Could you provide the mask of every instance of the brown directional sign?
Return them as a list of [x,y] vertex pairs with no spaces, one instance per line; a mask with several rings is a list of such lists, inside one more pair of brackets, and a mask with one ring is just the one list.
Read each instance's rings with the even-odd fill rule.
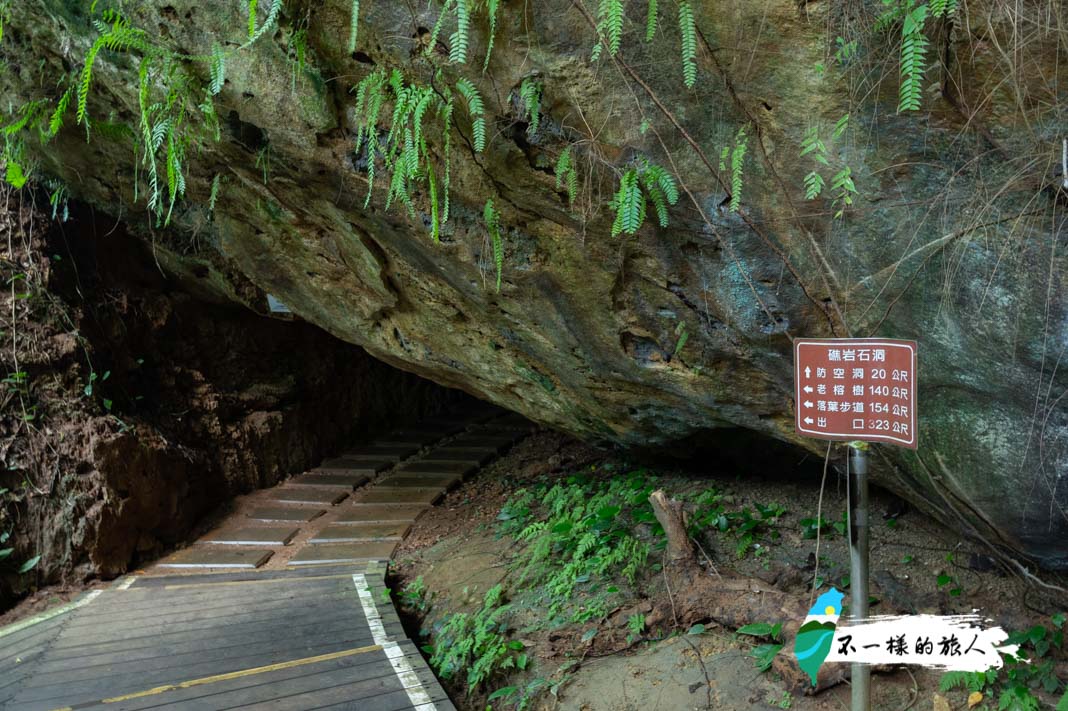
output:
[[795,339],[795,431],[802,436],[833,440],[889,442],[916,450],[916,385],[917,347],[914,341],[869,338],[865,339]]

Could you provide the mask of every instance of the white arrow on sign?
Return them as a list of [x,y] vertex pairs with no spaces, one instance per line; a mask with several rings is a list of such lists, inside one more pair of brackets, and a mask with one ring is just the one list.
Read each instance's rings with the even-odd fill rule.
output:
[[807,408],[811,408],[813,407],[813,403],[810,401],[805,401],[804,403],[804,407]]
[[802,389],[805,393],[810,394],[813,392],[813,388],[810,386],[806,386]]
[[811,368],[806,366],[805,371],[805,377],[807,378],[811,377]]
[[808,417],[807,417],[802,421],[806,424],[810,425],[814,422],[812,418]]

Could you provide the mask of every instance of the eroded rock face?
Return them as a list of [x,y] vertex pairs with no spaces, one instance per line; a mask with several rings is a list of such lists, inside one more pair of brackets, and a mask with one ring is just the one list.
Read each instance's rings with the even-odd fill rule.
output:
[[24,373],[24,388],[4,387],[5,405],[0,414],[0,531],[9,532],[16,563],[41,555],[31,575],[0,574],[0,609],[30,587],[50,583],[76,583],[91,577],[110,578],[155,558],[186,539],[206,516],[226,505],[235,495],[274,485],[357,442],[462,401],[467,397],[382,364],[359,349],[299,320],[272,319],[231,302],[211,302],[185,292],[175,279],[163,277],[147,245],[110,220],[98,221],[82,209],[67,224],[52,223],[5,188],[0,193],[0,240],[6,247],[0,278],[25,290],[13,305],[10,290],[0,292],[4,331],[15,340],[17,358],[11,358],[11,340],[3,339],[3,355]]
[[[209,291],[251,304],[272,292],[302,317],[387,362],[470,392],[580,436],[632,445],[667,444],[715,426],[749,428],[823,454],[823,444],[797,439],[792,431],[791,337],[845,335],[913,338],[920,342],[919,453],[879,448],[874,469],[880,481],[955,526],[1055,566],[1068,565],[1068,447],[1067,368],[1057,366],[1068,343],[1064,190],[1055,174],[1066,107],[1058,34],[1037,13],[1023,43],[996,3],[975,1],[952,26],[935,22],[923,112],[897,115],[896,42],[870,32],[881,3],[805,5],[792,1],[699,3],[699,81],[691,92],[681,86],[677,30],[668,16],[653,42],[642,43],[638,7],[632,7],[620,61],[590,62],[592,3],[550,0],[504,7],[488,73],[480,72],[487,27],[478,14],[467,67],[448,65],[439,46],[428,59],[421,47],[438,16],[435,4],[365,3],[356,54],[347,54],[349,4],[334,0],[287,11],[277,29],[227,59],[227,83],[216,101],[223,137],[187,159],[188,199],[176,208],[175,227],[155,236],[164,266]],[[379,191],[365,210],[366,159],[352,156],[355,128],[350,88],[375,66],[401,69],[409,80],[444,88],[462,74],[478,85],[492,117],[486,153],[474,157],[462,109],[453,137],[453,215],[437,245],[428,238],[429,206],[422,188],[415,194],[416,216],[385,210]],[[94,34],[84,14],[57,0],[27,0],[12,8],[2,50],[8,64],[2,91],[15,102],[39,97],[65,69],[79,67]],[[43,173],[64,179],[72,193],[137,221],[145,206],[133,202],[134,154],[102,137],[86,143],[84,128],[69,126],[39,154]],[[237,47],[248,23],[241,3],[147,0],[130,18],[156,41],[184,54],[208,54],[215,39]],[[645,228],[632,238],[609,237],[615,174],[642,153],[673,170],[686,187],[667,229]],[[820,123],[825,134],[848,112],[850,129],[829,147],[833,172],[850,165],[859,194],[838,220],[834,193],[806,202],[802,180],[815,163],[798,155],[807,128]],[[96,65],[90,112],[137,125],[137,57],[103,52]],[[729,178],[718,170],[719,153],[744,126],[749,136],[741,214],[726,210]],[[492,249],[479,213],[489,197],[500,208],[505,229],[503,287],[495,293]],[[578,156],[583,190],[573,211],[556,188],[551,166],[568,144]],[[528,136],[516,92],[527,76],[543,82],[542,128]],[[831,60],[837,36],[860,40],[858,55],[845,67]],[[307,17],[307,63],[296,66],[293,34]],[[205,207],[215,174],[223,183],[213,220]],[[1028,2],[1020,21],[1052,5]],[[190,62],[191,72],[205,81],[207,66]]]

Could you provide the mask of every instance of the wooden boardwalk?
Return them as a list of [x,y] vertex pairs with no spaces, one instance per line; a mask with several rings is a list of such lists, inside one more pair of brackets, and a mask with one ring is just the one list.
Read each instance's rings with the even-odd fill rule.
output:
[[405,711],[448,711],[455,709],[401,626],[384,581],[385,564],[413,520],[448,489],[529,431],[529,423],[508,416],[434,430],[434,423],[386,436],[382,441],[352,451],[278,487],[258,493],[254,504],[190,547],[163,560],[143,574],[123,577],[106,589],[90,591],[66,605],[0,629],[0,708],[21,711],[130,710],[207,711],[227,709]]

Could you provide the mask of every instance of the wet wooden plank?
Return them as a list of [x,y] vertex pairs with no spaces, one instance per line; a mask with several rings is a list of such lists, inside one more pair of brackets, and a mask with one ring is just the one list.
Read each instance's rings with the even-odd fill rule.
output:
[[399,474],[419,473],[434,474],[451,474],[460,477],[464,477],[474,472],[478,467],[470,462],[456,461],[431,461],[420,460],[402,465],[394,471]]
[[300,529],[289,527],[275,527],[271,526],[255,527],[251,526],[221,530],[211,533],[196,542],[199,544],[242,545],[286,545],[294,538]]
[[407,522],[399,522],[397,523],[351,523],[328,526],[323,529],[313,536],[309,542],[313,544],[324,543],[339,543],[381,541],[387,540],[400,541],[410,528],[411,524]]
[[297,554],[290,559],[289,564],[293,566],[343,562],[355,562],[367,560],[389,560],[396,546],[396,541],[371,542],[342,544],[313,544],[304,546]]
[[348,496],[347,491],[341,490],[312,487],[281,486],[269,491],[272,500],[280,503],[334,505],[338,504]]
[[356,523],[368,523],[366,524],[393,522],[414,522],[422,513],[428,509],[428,505],[423,504],[409,505],[389,505],[363,504],[358,501],[349,506],[343,507],[334,522],[341,524]]
[[319,486],[344,488],[349,490],[354,489],[368,482],[371,478],[368,474],[347,470],[323,470],[322,473],[315,472],[303,474],[292,478],[290,483],[300,486]]
[[172,555],[156,565],[162,568],[194,568],[198,569],[215,568],[257,568],[265,563],[274,552],[270,550],[247,550],[205,546],[188,548]]
[[399,505],[408,506],[414,504],[431,505],[437,502],[442,496],[442,491],[419,489],[408,490],[376,488],[361,495],[355,503],[360,504]]
[[249,512],[248,518],[259,521],[272,522],[288,521],[307,522],[313,520],[326,512],[322,509],[280,506],[258,507]]

